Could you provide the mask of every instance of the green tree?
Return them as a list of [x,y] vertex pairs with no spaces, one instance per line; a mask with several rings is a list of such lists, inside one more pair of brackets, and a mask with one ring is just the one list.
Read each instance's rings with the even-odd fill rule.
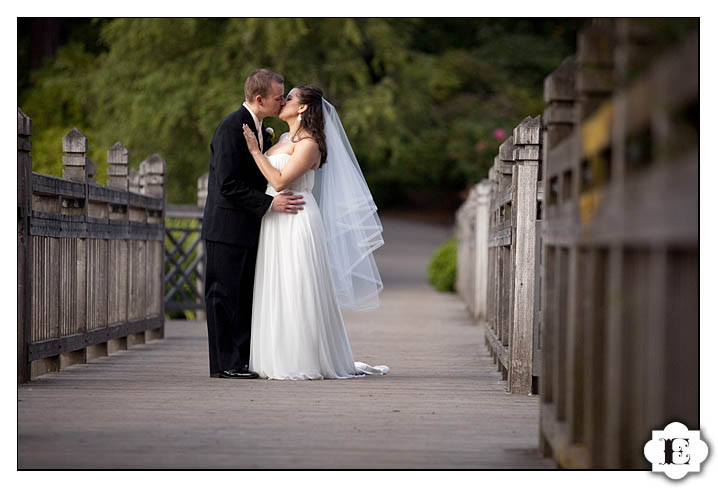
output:
[[[207,170],[210,140],[218,121],[242,104],[244,78],[257,67],[268,67],[284,75],[286,90],[299,83],[312,83],[324,88],[326,98],[336,106],[379,206],[453,204],[450,197],[486,175],[500,142],[492,136],[496,128],[510,129],[525,117],[542,112],[542,79],[575,49],[574,35],[581,21],[546,19],[389,19],[385,18],[237,19],[131,19],[104,20],[99,26],[99,49],[77,40],[63,46],[53,61],[32,75],[30,86],[20,94],[21,107],[34,119],[34,158],[36,171],[60,172],[60,137],[76,125],[90,140],[90,156],[98,165],[99,181],[103,181],[106,150],[118,140],[130,149],[133,168],[152,153],[161,153],[168,163],[168,198],[174,202],[194,202],[197,178]],[[267,120],[279,135],[288,128],[281,120]]]

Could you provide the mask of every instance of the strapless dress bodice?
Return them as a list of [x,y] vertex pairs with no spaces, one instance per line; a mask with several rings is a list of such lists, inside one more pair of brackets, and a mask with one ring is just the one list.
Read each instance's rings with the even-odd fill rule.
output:
[[[287,190],[303,192],[311,192],[314,185],[314,170],[310,169],[291,183],[287,188]],[[278,170],[281,171],[289,160],[291,155],[284,153],[279,153],[271,155],[265,155],[273,167]],[[266,194],[275,195],[278,193],[271,184],[268,184]]]

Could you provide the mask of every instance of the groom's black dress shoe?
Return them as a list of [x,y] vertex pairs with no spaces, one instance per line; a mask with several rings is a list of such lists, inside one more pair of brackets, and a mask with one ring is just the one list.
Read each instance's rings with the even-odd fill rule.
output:
[[250,371],[246,365],[242,369],[231,369],[222,371],[219,373],[219,377],[222,378],[251,379],[258,378],[259,376],[256,372]]

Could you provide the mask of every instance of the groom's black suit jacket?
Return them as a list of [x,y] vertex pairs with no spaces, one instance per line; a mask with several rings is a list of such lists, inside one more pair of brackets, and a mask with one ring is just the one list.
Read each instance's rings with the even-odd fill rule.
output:
[[[267,181],[258,168],[251,155],[244,137],[242,125],[246,124],[257,135],[254,121],[250,112],[244,106],[227,116],[215,130],[210,146],[211,150],[209,165],[208,191],[201,232],[202,239],[230,244],[245,248],[257,247],[262,218],[271,204],[272,197],[265,194]],[[272,137],[264,128],[263,139],[263,151],[268,150],[271,145]]]

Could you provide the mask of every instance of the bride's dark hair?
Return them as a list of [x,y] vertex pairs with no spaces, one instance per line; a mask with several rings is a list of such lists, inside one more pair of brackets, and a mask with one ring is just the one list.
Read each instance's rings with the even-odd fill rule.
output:
[[321,156],[320,161],[320,168],[325,163],[327,155],[327,149],[324,132],[323,105],[323,91],[318,87],[311,85],[300,85],[295,87],[298,93],[298,100],[300,104],[305,104],[309,107],[302,114],[299,128],[297,132],[302,129],[309,133],[310,137],[316,141],[319,147]]

